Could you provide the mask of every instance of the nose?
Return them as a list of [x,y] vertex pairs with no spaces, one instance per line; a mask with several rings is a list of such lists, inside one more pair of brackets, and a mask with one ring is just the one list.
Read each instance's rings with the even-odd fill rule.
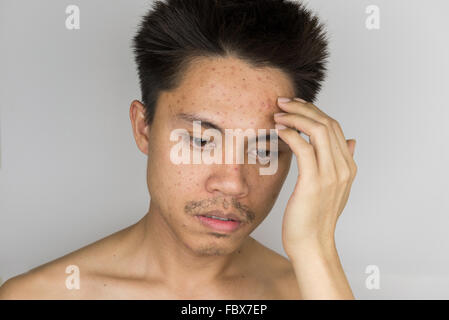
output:
[[217,170],[214,170],[212,175],[208,178],[206,188],[208,192],[213,193],[219,193],[225,196],[230,196],[238,198],[244,197],[248,195],[249,188],[245,176],[245,164],[221,164],[217,166]]

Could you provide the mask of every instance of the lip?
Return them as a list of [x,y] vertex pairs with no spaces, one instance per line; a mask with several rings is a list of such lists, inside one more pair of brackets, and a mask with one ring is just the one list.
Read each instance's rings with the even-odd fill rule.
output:
[[[233,214],[225,214],[220,211],[212,211],[204,214],[195,216],[203,225],[216,231],[227,232],[233,232],[240,228],[243,223],[240,218]],[[224,221],[212,218],[205,217],[208,215],[212,215],[225,218],[231,219],[235,219],[235,221]]]
[[216,216],[221,218],[230,219],[241,222],[242,220],[239,216],[233,213],[230,213],[226,214],[219,210],[214,210],[199,215],[202,216]]

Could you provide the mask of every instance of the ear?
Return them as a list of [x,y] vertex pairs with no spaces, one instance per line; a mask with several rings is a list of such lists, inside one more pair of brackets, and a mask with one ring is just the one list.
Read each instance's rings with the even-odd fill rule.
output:
[[347,140],[348,148],[353,158],[354,155],[356,143],[356,140],[354,139],[350,139],[352,140]]
[[148,138],[149,127],[145,120],[145,109],[144,105],[140,102],[135,99],[131,104],[129,114],[133,130],[133,134],[137,145],[140,151],[148,156],[148,148],[149,136]]

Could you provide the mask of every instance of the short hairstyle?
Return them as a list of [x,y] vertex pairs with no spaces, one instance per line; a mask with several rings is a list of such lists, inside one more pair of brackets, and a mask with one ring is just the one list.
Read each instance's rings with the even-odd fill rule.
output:
[[328,41],[324,26],[302,3],[286,0],[167,0],[154,2],[148,13],[142,17],[138,30],[132,41],[145,111],[145,118],[148,125],[153,122],[155,110],[160,92],[174,90],[181,84],[184,73],[195,59],[203,57],[236,57],[256,68],[267,67],[276,68],[284,72],[291,80],[295,90],[295,96],[313,103],[326,75],[328,52]]

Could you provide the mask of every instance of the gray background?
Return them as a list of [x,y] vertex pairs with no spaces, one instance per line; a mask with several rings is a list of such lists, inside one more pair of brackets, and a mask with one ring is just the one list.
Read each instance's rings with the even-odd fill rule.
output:
[[[130,43],[140,18],[150,6],[151,1],[60,1],[34,1],[0,0],[0,136],[1,158],[0,181],[0,277],[4,280],[86,245],[134,223],[147,212],[149,200],[145,182],[146,158],[135,146],[128,116],[129,106],[133,99],[141,99]],[[448,216],[448,162],[447,141],[449,137],[448,120],[449,46],[447,38],[449,5],[447,1],[388,0],[380,1],[338,0],[311,0],[306,2],[326,24],[331,38],[330,74],[316,104],[341,124],[347,139],[357,138],[355,159],[359,169],[348,203],[337,225],[336,238],[340,257],[355,295],[358,299],[449,299],[449,242],[447,238]],[[297,167],[294,163],[277,203],[268,217],[252,235],[267,246],[284,255],[281,238],[282,213],[296,181]],[[70,31],[65,28],[65,7],[71,4],[79,5],[81,12],[81,30]],[[379,5],[381,16],[380,30],[368,30],[365,26],[366,6]],[[380,270],[380,289],[369,290],[365,285],[367,265],[377,265]]]

